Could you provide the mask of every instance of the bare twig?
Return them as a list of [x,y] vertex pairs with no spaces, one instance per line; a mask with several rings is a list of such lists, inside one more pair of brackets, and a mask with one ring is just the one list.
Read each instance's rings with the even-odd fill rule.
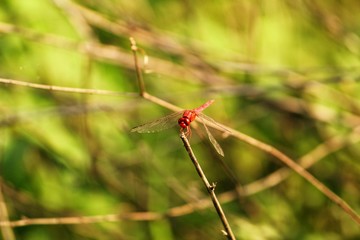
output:
[[275,157],[287,166],[304,178],[309,182],[316,188],[345,211],[352,219],[360,225],[360,217],[353,208],[352,208],[340,197],[332,191],[311,174],[303,167],[295,162],[289,157],[282,152],[272,146],[258,140],[249,136],[234,130],[231,130],[231,135],[235,136],[245,142],[254,146]]
[[200,177],[205,185],[208,192],[212,200],[214,206],[220,218],[225,229],[227,238],[233,240],[235,240],[235,237],[230,226],[219,202],[216,196],[215,191],[216,184],[214,183],[210,184],[205,175],[202,169],[193,152],[189,142],[183,131],[181,131],[180,137],[182,140],[184,144],[184,146],[188,153],[190,158],[192,161]]
[[91,216],[81,217],[83,216],[75,217],[48,218],[24,218],[20,220],[12,221],[1,221],[0,226],[20,227],[24,226],[33,225],[56,225],[60,224],[65,225],[82,224],[86,224],[102,222],[117,222],[121,220],[127,220],[127,219],[144,221],[148,220],[158,220],[163,217],[160,213],[150,212],[136,212],[138,213],[122,214],[123,215],[115,214],[101,215]]
[[134,94],[132,93],[125,93],[113,91],[96,89],[88,89],[80,88],[66,87],[58,86],[33,83],[22,81],[10,79],[0,78],[0,83],[12,85],[22,86],[27,87],[46,90],[51,91],[55,91],[73,93],[88,94],[105,95],[126,96],[134,96]]
[[143,98],[145,91],[145,87],[141,71],[140,67],[139,67],[137,55],[138,48],[134,39],[135,38],[130,37],[129,39],[131,43],[131,49],[133,53],[134,58],[134,62],[136,71],[136,74],[138,82],[140,92],[140,96],[142,96]]
[[[360,126],[358,126],[350,133],[345,136],[335,136],[328,139],[324,142],[315,147],[315,148],[300,158],[297,162],[305,169],[309,168],[321,159],[351,144],[354,144],[360,141]],[[280,183],[286,179],[290,176],[291,169],[284,167],[276,171],[263,178],[249,184],[244,187],[245,195],[251,195],[269,188],[274,186]]]

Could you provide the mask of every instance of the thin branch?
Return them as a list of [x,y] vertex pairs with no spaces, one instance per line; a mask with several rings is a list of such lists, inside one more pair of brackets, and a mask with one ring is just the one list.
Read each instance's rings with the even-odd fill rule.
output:
[[352,208],[340,197],[332,191],[311,174],[305,170],[305,168],[298,164],[293,160],[289,157],[274,147],[269,145],[249,136],[239,132],[231,129],[231,135],[232,135],[251,145],[252,145],[273,156],[280,160],[284,164],[290,168],[304,178],[309,182],[316,188],[341,208],[356,222],[360,225],[360,217],[353,208]]
[[133,93],[126,93],[113,91],[97,89],[86,89],[82,88],[64,87],[58,86],[33,83],[22,81],[10,79],[0,78],[0,83],[20,86],[33,88],[51,91],[55,91],[73,93],[88,94],[103,95],[124,96],[135,96],[135,94]]
[[219,202],[216,196],[215,191],[216,184],[214,183],[210,184],[205,175],[191,148],[190,144],[183,131],[181,131],[180,137],[184,144],[184,146],[188,153],[190,158],[192,161],[200,177],[205,185],[208,192],[210,196],[214,206],[220,218],[225,229],[227,238],[231,240],[235,240],[235,237],[230,226]]
[[134,39],[135,38],[130,37],[129,39],[131,43],[131,49],[133,53],[135,67],[136,71],[136,75],[139,87],[140,92],[140,96],[142,96],[143,98],[145,91],[145,87],[142,75],[141,70],[139,66],[137,55],[138,48]]
[[136,213],[122,214],[123,215],[115,214],[103,215],[80,217],[73,217],[51,218],[25,218],[20,220],[14,221],[6,221],[8,222],[2,221],[0,222],[0,226],[20,227],[32,225],[56,225],[60,224],[64,225],[85,224],[95,223],[102,222],[117,222],[121,220],[139,220],[143,221],[156,220],[163,218],[163,216],[161,213],[149,212],[134,212]]
[[[345,136],[335,136],[328,139],[326,141],[319,145],[309,152],[301,157],[297,162],[305,169],[309,168],[320,160],[333,153],[349,145],[350,144],[354,144],[360,141],[360,125],[351,132]],[[289,168],[283,167],[263,178],[249,184],[244,187],[245,195],[251,195],[269,188],[275,186],[283,181],[288,178],[291,172]]]

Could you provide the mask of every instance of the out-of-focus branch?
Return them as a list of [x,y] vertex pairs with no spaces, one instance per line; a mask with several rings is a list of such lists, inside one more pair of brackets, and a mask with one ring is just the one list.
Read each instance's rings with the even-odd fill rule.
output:
[[11,225],[8,216],[8,212],[5,201],[4,197],[3,196],[2,185],[0,182],[0,221],[6,224],[0,225],[1,232],[4,240],[15,240],[15,236]]

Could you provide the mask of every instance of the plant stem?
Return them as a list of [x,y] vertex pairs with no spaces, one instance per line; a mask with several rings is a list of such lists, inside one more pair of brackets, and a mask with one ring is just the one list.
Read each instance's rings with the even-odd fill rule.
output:
[[188,153],[190,158],[192,161],[200,177],[205,185],[208,192],[212,200],[214,206],[220,218],[225,229],[227,238],[231,240],[235,240],[235,237],[228,222],[226,217],[216,196],[215,191],[216,184],[214,183],[210,184],[205,175],[202,169],[193,152],[189,142],[184,132],[182,131],[179,137],[183,140],[184,146]]
[[138,48],[134,39],[135,38],[130,37],[129,39],[131,43],[131,49],[133,53],[134,61],[136,72],[137,79],[139,87],[140,92],[140,96],[143,97],[145,92],[145,87],[143,79],[141,72],[141,70],[139,66],[137,55]]

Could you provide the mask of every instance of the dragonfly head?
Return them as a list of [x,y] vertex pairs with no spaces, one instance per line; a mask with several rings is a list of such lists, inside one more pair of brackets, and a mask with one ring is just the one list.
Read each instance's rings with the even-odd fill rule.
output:
[[189,127],[191,120],[190,122],[189,118],[185,117],[180,117],[182,118],[179,118],[178,122],[179,126],[183,129],[188,128],[188,125]]

